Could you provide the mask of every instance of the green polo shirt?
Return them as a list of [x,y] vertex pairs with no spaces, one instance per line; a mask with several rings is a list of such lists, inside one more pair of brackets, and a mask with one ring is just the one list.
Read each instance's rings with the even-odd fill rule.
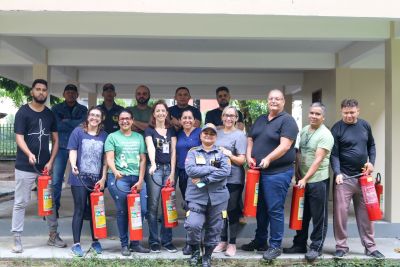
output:
[[313,132],[309,131],[310,127],[309,124],[302,129],[300,133],[300,144],[299,146],[301,154],[301,160],[300,167],[301,175],[304,176],[307,172],[315,159],[315,153],[318,148],[322,148],[328,151],[328,152],[321,163],[318,169],[315,173],[307,182],[310,183],[318,182],[329,178],[329,161],[332,148],[334,144],[334,140],[332,135],[329,129],[325,125],[321,125],[318,129]]

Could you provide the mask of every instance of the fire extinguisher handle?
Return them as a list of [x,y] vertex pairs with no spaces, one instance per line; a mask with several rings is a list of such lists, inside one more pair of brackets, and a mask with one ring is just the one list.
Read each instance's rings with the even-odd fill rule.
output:
[[132,194],[136,194],[137,192],[137,187],[136,186],[132,186],[131,191]]
[[376,176],[376,184],[380,184],[381,182],[381,174],[378,172]]

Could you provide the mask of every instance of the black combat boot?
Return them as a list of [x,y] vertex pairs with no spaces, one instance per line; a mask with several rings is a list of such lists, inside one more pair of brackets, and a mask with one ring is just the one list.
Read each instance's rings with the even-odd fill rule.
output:
[[211,256],[215,247],[216,246],[205,246],[204,254],[202,258],[202,267],[211,267]]
[[191,253],[191,257],[189,261],[189,265],[193,267],[198,266],[198,263],[199,265],[201,259],[200,250],[200,245],[196,244],[198,245],[190,245]]

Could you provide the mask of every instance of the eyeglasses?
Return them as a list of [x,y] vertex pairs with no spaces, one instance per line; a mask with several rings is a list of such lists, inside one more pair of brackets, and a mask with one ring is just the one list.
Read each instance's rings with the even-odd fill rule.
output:
[[234,114],[224,114],[223,117],[230,118],[235,118],[238,117]]
[[101,118],[101,114],[89,113],[89,115],[90,117]]
[[129,117],[125,117],[123,118],[119,118],[120,123],[121,122],[125,121],[129,121],[133,119]]

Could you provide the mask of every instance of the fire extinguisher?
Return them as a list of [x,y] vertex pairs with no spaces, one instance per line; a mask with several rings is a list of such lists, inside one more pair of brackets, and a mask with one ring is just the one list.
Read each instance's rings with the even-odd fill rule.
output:
[[106,216],[105,213],[104,197],[103,192],[100,191],[100,185],[96,184],[93,190],[89,190],[93,192],[90,194],[90,198],[92,215],[92,219],[93,233],[95,238],[98,239],[102,239],[107,238]]
[[380,208],[379,203],[376,192],[375,186],[375,182],[372,176],[371,175],[363,174],[359,179],[359,181],[364,200],[367,210],[370,221],[373,221],[382,219],[382,214]]
[[100,189],[100,185],[96,184],[93,189],[88,187],[85,183],[82,178],[83,176],[90,177],[93,181],[96,178],[91,178],[92,174],[78,174],[77,176],[82,184],[87,190],[91,192],[90,195],[91,214],[92,218],[92,222],[93,234],[96,239],[102,239],[107,238],[106,216],[105,211],[104,199],[104,195]]
[[115,182],[116,188],[120,191],[126,193],[128,193],[127,198],[127,204],[128,220],[130,239],[132,241],[139,241],[143,239],[143,230],[141,210],[141,206],[140,195],[137,191],[137,187],[133,187],[132,186],[131,191],[127,191],[123,190],[118,187],[118,178]]
[[296,179],[296,183],[293,187],[292,197],[291,208],[290,219],[289,228],[295,230],[301,230],[302,228],[303,216],[304,206],[304,202],[305,188],[301,188],[297,185],[298,179]]
[[259,188],[260,172],[259,168],[258,168],[254,166],[250,166],[250,169],[248,169],[246,177],[245,196],[244,204],[243,215],[249,217],[256,217],[257,210],[258,196]]
[[383,185],[381,183],[381,174],[379,173],[378,172],[376,177],[375,184],[375,188],[377,196],[378,199],[381,212],[383,215],[384,202],[384,198]]
[[164,226],[167,228],[173,228],[178,226],[178,215],[176,207],[176,196],[174,187],[171,185],[170,180],[167,180],[167,181],[166,185],[162,188],[161,192],[162,200],[162,205],[164,217]]
[[35,165],[33,165],[33,166],[35,170],[39,175],[37,179],[37,184],[38,206],[38,215],[42,217],[45,216],[51,215],[53,212],[53,206],[52,185],[52,178],[49,174],[48,170],[46,168],[41,172],[38,171]]

